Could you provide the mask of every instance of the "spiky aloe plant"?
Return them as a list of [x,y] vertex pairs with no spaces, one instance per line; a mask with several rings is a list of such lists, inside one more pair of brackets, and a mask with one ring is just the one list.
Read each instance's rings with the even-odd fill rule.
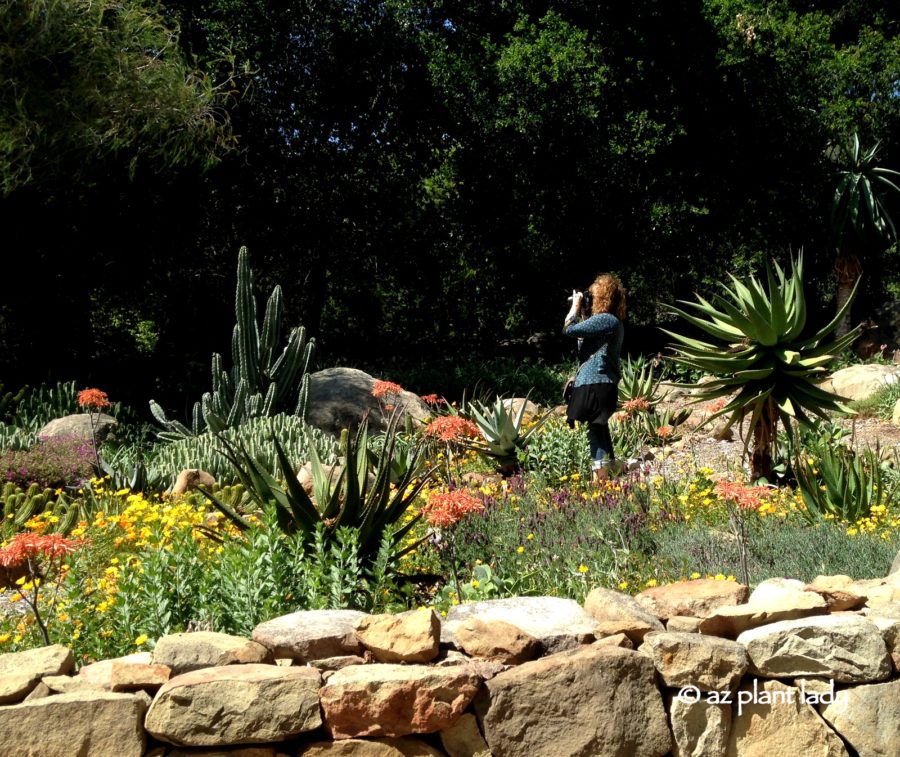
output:
[[285,348],[278,354],[284,308],[281,288],[276,284],[267,302],[261,331],[258,324],[253,275],[246,246],[239,250],[235,304],[236,321],[232,337],[232,367],[230,372],[224,369],[222,355],[212,354],[212,391],[203,394],[200,401],[194,404],[190,428],[180,422],[168,419],[163,410],[155,401],[150,400],[150,409],[156,420],[167,430],[159,434],[160,438],[172,440],[198,435],[207,430],[218,432],[234,427],[250,418],[273,415],[285,411],[304,417],[308,392],[308,378],[315,347],[314,339],[307,340],[303,326],[291,328]]
[[834,341],[826,341],[852,302],[856,289],[832,321],[809,338],[801,338],[806,322],[807,314],[803,285],[803,262],[800,254],[792,264],[792,275],[788,278],[778,263],[766,267],[766,284],[752,277],[745,283],[730,275],[731,286],[721,283],[722,294],[713,295],[711,302],[698,295],[697,302],[681,302],[693,310],[693,314],[673,305],[665,307],[711,337],[713,341],[703,341],[670,331],[663,330],[677,341],[675,361],[713,376],[708,383],[692,385],[696,392],[694,402],[706,402],[723,397],[732,397],[725,406],[706,421],[727,414],[729,426],[749,416],[748,445],[752,439],[751,470],[754,479],[772,479],[773,453],[779,419],[788,434],[792,433],[794,419],[804,426],[812,425],[811,414],[827,420],[829,412],[853,413],[838,397],[820,388],[816,382],[840,352],[858,336],[859,328]]
[[498,397],[491,408],[480,402],[470,402],[467,408],[467,412],[481,432],[483,439],[467,443],[466,446],[496,459],[499,471],[504,475],[510,475],[518,470],[519,466],[518,454],[519,450],[524,450],[530,437],[540,428],[550,415],[550,410],[533,419],[533,425],[523,433],[521,427],[528,403],[527,396],[520,406],[518,412],[514,412],[513,402]]
[[[309,444],[313,482],[313,498],[309,496],[298,481],[284,448],[273,433],[272,439],[279,462],[280,480],[274,476],[239,443],[233,444],[220,437],[224,448],[222,452],[231,462],[250,498],[261,508],[274,507],[277,525],[286,533],[296,533],[307,539],[312,538],[319,523],[324,527],[325,539],[335,539],[339,530],[346,527],[358,531],[360,556],[365,563],[374,560],[388,531],[394,560],[411,551],[420,543],[406,544],[406,537],[421,516],[417,514],[401,526],[396,525],[437,470],[433,467],[424,471],[417,461],[424,453],[424,446],[418,445],[413,453],[415,460],[394,485],[391,481],[391,461],[395,453],[399,416],[395,413],[389,421],[381,449],[375,454],[369,453],[367,425],[362,423],[354,436],[344,432],[342,468],[329,470],[322,464],[314,444]],[[252,527],[249,520],[214,494],[201,489],[214,505],[242,531]]]

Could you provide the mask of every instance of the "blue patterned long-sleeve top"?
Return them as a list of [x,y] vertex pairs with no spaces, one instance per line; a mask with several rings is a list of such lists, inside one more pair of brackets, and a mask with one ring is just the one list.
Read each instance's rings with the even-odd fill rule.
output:
[[624,326],[618,318],[608,313],[600,313],[577,323],[577,316],[567,317],[563,329],[565,335],[579,337],[578,350],[579,367],[576,375],[575,386],[602,383],[618,383],[620,377],[619,366],[620,356],[624,335]]

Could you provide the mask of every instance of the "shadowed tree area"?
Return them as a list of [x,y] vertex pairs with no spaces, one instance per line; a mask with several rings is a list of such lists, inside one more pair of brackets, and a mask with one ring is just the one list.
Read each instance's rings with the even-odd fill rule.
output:
[[[0,10],[0,64],[10,84],[0,97],[0,177],[7,257],[6,295],[0,301],[0,344],[7,358],[3,380],[8,386],[77,374],[143,407],[147,397],[184,398],[206,383],[210,352],[228,350],[236,250],[248,246],[261,288],[284,287],[287,323],[303,324],[317,341],[320,361],[374,365],[399,360],[492,356],[543,331],[546,358],[563,355],[556,333],[567,292],[604,270],[616,271],[628,285],[632,326],[665,325],[663,304],[706,290],[728,270],[741,276],[802,247],[820,326],[834,309],[836,244],[829,215],[836,184],[833,150],[856,133],[865,146],[880,142],[878,166],[900,169],[900,10],[886,2],[762,2],[758,0],[641,0],[637,2],[466,2],[350,1],[103,3],[31,1]],[[897,294],[898,266],[891,240],[869,248],[853,321]],[[633,327],[627,348],[636,352],[660,347]],[[885,196],[885,212],[896,214],[896,198]]]

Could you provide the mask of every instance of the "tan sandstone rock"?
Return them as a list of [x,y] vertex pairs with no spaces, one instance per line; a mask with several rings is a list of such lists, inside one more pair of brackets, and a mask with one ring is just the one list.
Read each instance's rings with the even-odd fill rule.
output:
[[865,604],[866,598],[855,593],[849,588],[853,582],[849,576],[841,575],[835,575],[831,576],[819,575],[807,586],[808,590],[814,591],[822,596],[826,600],[829,612],[844,610],[857,610]]
[[562,755],[661,757],[671,749],[671,739],[661,696],[655,682],[656,675],[651,661],[643,655],[614,647],[588,646],[528,662],[502,673],[486,683],[476,700],[475,707],[486,741],[495,757],[558,757]]
[[437,667],[417,665],[374,664],[344,668],[334,673],[319,692],[326,727],[335,739],[357,738],[367,736],[394,737],[439,731],[452,725],[466,709],[479,688],[482,679],[468,666]]
[[597,637],[607,636],[623,632],[638,646],[648,632],[665,630],[659,619],[633,598],[619,592],[601,588],[595,588],[586,597],[584,608],[597,622]]
[[486,621],[474,616],[463,621],[455,629],[457,643],[465,653],[474,657],[495,660],[505,664],[519,664],[539,656],[541,652],[541,645],[539,641],[512,624],[500,620]]
[[180,471],[172,488],[172,494],[182,494],[200,487],[211,488],[216,485],[215,479],[209,472],[199,469],[185,469]]
[[[227,747],[208,749],[193,749],[189,748],[184,750],[176,748],[170,751],[161,751],[157,757],[288,757],[284,753],[279,751],[276,747],[260,746],[253,746],[239,747]],[[144,757],[154,757],[151,753]]]
[[897,382],[900,378],[900,369],[894,365],[868,364],[858,364],[836,371],[830,378],[830,383],[835,393],[851,400],[863,400],[867,399],[884,386]]
[[421,609],[395,615],[390,614],[362,616],[357,622],[355,628],[356,636],[365,648],[369,650],[378,662],[387,663],[429,663],[439,654],[441,619],[434,610]]
[[319,672],[311,668],[285,668],[273,665],[247,664],[207,668],[186,673],[171,679],[159,690],[147,714],[145,725],[147,731],[160,740],[180,746],[216,746],[276,742],[318,728],[322,723],[318,704]]
[[611,636],[601,638],[593,643],[596,646],[613,646],[628,649],[634,649],[634,644],[628,636],[623,633],[619,633]]
[[275,657],[290,658],[300,662],[350,655],[359,655],[364,651],[355,633],[355,624],[367,614],[354,610],[312,610],[297,612],[275,618],[260,624],[253,630],[252,638],[272,651]]
[[672,616],[666,622],[666,630],[671,632],[690,633],[699,633],[700,625],[703,619],[689,616]]
[[141,757],[144,751],[145,739],[142,723],[145,711],[144,701],[133,695],[84,690],[67,694],[59,694],[16,705],[0,708],[0,739],[2,754],[17,757],[61,757],[65,755],[107,755],[118,757]]
[[646,635],[641,650],[649,655],[666,686],[674,688],[692,686],[704,691],[730,691],[736,688],[749,665],[748,654],[742,645],[726,639],[690,633],[652,632]]
[[384,738],[382,739],[351,739],[336,741],[315,742],[301,747],[297,757],[444,757],[441,752],[423,741],[413,738]]
[[840,739],[818,715],[811,705],[802,701],[800,689],[775,681],[756,681],[756,691],[751,680],[739,690],[738,697],[743,693],[748,702],[735,706],[726,757],[774,757],[784,755],[794,755],[806,757],[849,757],[848,753]]
[[803,592],[787,593],[773,595],[765,604],[749,602],[743,605],[731,606],[717,608],[709,617],[703,619],[699,626],[700,633],[705,634],[733,638],[748,630],[776,622],[824,614],[827,610],[827,602],[815,592]]
[[573,648],[594,641],[597,636],[610,634],[597,634],[597,621],[573,600],[556,597],[515,597],[504,599],[483,601],[452,606],[442,626],[442,643],[456,646],[455,629],[462,621],[476,617],[486,622],[498,620],[509,623],[540,641],[545,651],[551,653]]
[[165,665],[157,664],[127,664],[119,662],[112,665],[110,673],[110,689],[115,692],[127,692],[139,690],[156,691],[171,678],[171,668]]
[[878,628],[867,619],[853,615],[829,615],[774,623],[742,633],[736,640],[747,648],[751,672],[770,678],[790,678],[806,676],[819,676],[845,683],[867,683],[884,680],[890,675],[892,667],[885,643]]
[[8,704],[22,701],[41,680],[45,676],[67,674],[74,669],[74,660],[71,650],[62,645],[57,644],[34,649],[0,655],[0,704]]
[[440,732],[440,738],[443,747],[449,757],[492,757],[491,752],[480,731],[475,716],[470,713],[464,713],[455,723]]
[[747,586],[731,581],[720,581],[712,579],[696,579],[648,588],[635,596],[635,600],[659,619],[666,620],[676,616],[684,616],[701,618],[709,616],[716,608],[746,603],[749,591]]
[[169,666],[174,676],[208,667],[250,663],[267,664],[273,661],[272,653],[263,645],[245,638],[217,632],[203,631],[197,632],[168,634],[157,641],[152,658],[154,664]]
[[819,706],[819,711],[826,721],[862,756],[892,757],[900,754],[900,678],[890,682],[850,687],[837,691],[833,703]]
[[[79,670],[77,678],[81,684],[89,684],[95,687],[111,691],[111,675],[114,664],[125,664],[148,665],[152,663],[152,654],[148,652],[138,652],[133,654],[100,661],[82,666]],[[77,683],[67,683],[63,681],[55,682],[58,687],[54,690],[64,693],[73,690]],[[54,684],[50,684],[53,689]]]
[[672,753],[674,757],[725,757],[732,720],[732,706],[728,704],[716,704],[700,699],[696,701],[689,701],[670,694],[667,698],[667,709],[674,741]]

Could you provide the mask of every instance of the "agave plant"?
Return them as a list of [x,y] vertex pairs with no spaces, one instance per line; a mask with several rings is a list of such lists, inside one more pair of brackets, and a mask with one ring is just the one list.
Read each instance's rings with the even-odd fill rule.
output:
[[864,450],[858,453],[842,444],[822,446],[816,459],[801,452],[794,463],[798,486],[806,508],[805,515],[810,522],[827,514],[852,524],[869,515],[875,506],[889,507],[895,499],[900,486],[885,476],[878,451]]
[[[312,538],[321,523],[327,538],[334,539],[339,529],[352,528],[359,532],[360,559],[373,560],[386,532],[391,532],[395,560],[419,545],[404,545],[403,541],[420,517],[416,516],[398,528],[394,527],[436,471],[431,468],[417,476],[418,462],[414,460],[395,484],[391,483],[391,461],[395,451],[398,417],[395,413],[388,423],[382,448],[375,456],[374,471],[371,467],[367,425],[362,423],[354,435],[345,434],[342,464],[340,468],[324,466],[312,442],[309,447],[313,481],[313,497],[309,496],[297,479],[294,468],[277,437],[272,436],[283,480],[278,480],[241,445],[222,439],[223,453],[232,463],[249,497],[261,509],[273,508],[278,526],[288,534],[298,533],[305,538]],[[209,492],[203,491],[212,503],[241,530],[251,528],[248,518]],[[419,447],[416,454],[421,455],[423,448]]]
[[767,286],[757,279],[749,279],[745,284],[731,275],[731,287],[721,283],[723,293],[712,296],[712,303],[697,295],[698,302],[684,302],[696,315],[674,306],[667,308],[710,336],[715,341],[704,341],[669,331],[665,332],[677,341],[675,361],[714,376],[708,383],[694,384],[695,393],[694,404],[730,396],[730,401],[705,422],[724,414],[728,416],[728,427],[749,417],[749,430],[745,443],[752,441],[751,470],[753,478],[770,480],[773,472],[773,454],[779,420],[790,434],[795,420],[802,426],[812,425],[811,414],[827,420],[829,412],[853,413],[838,397],[820,388],[816,382],[840,352],[858,336],[859,328],[833,341],[826,341],[852,302],[856,289],[830,323],[810,337],[801,338],[807,316],[803,285],[803,260],[799,254],[789,278],[777,263],[767,266]]
[[653,407],[659,402],[659,379],[654,377],[652,364],[642,356],[634,358],[628,357],[620,362],[620,372],[621,376],[618,387],[619,404],[632,400],[643,398]]
[[532,435],[540,428],[550,415],[550,410],[534,419],[530,428],[523,432],[521,428],[527,406],[527,397],[516,412],[511,401],[497,397],[493,406],[489,407],[482,402],[474,401],[468,404],[467,411],[481,432],[483,439],[466,444],[471,448],[496,459],[500,472],[505,475],[511,475],[519,468],[518,451],[524,449]]

